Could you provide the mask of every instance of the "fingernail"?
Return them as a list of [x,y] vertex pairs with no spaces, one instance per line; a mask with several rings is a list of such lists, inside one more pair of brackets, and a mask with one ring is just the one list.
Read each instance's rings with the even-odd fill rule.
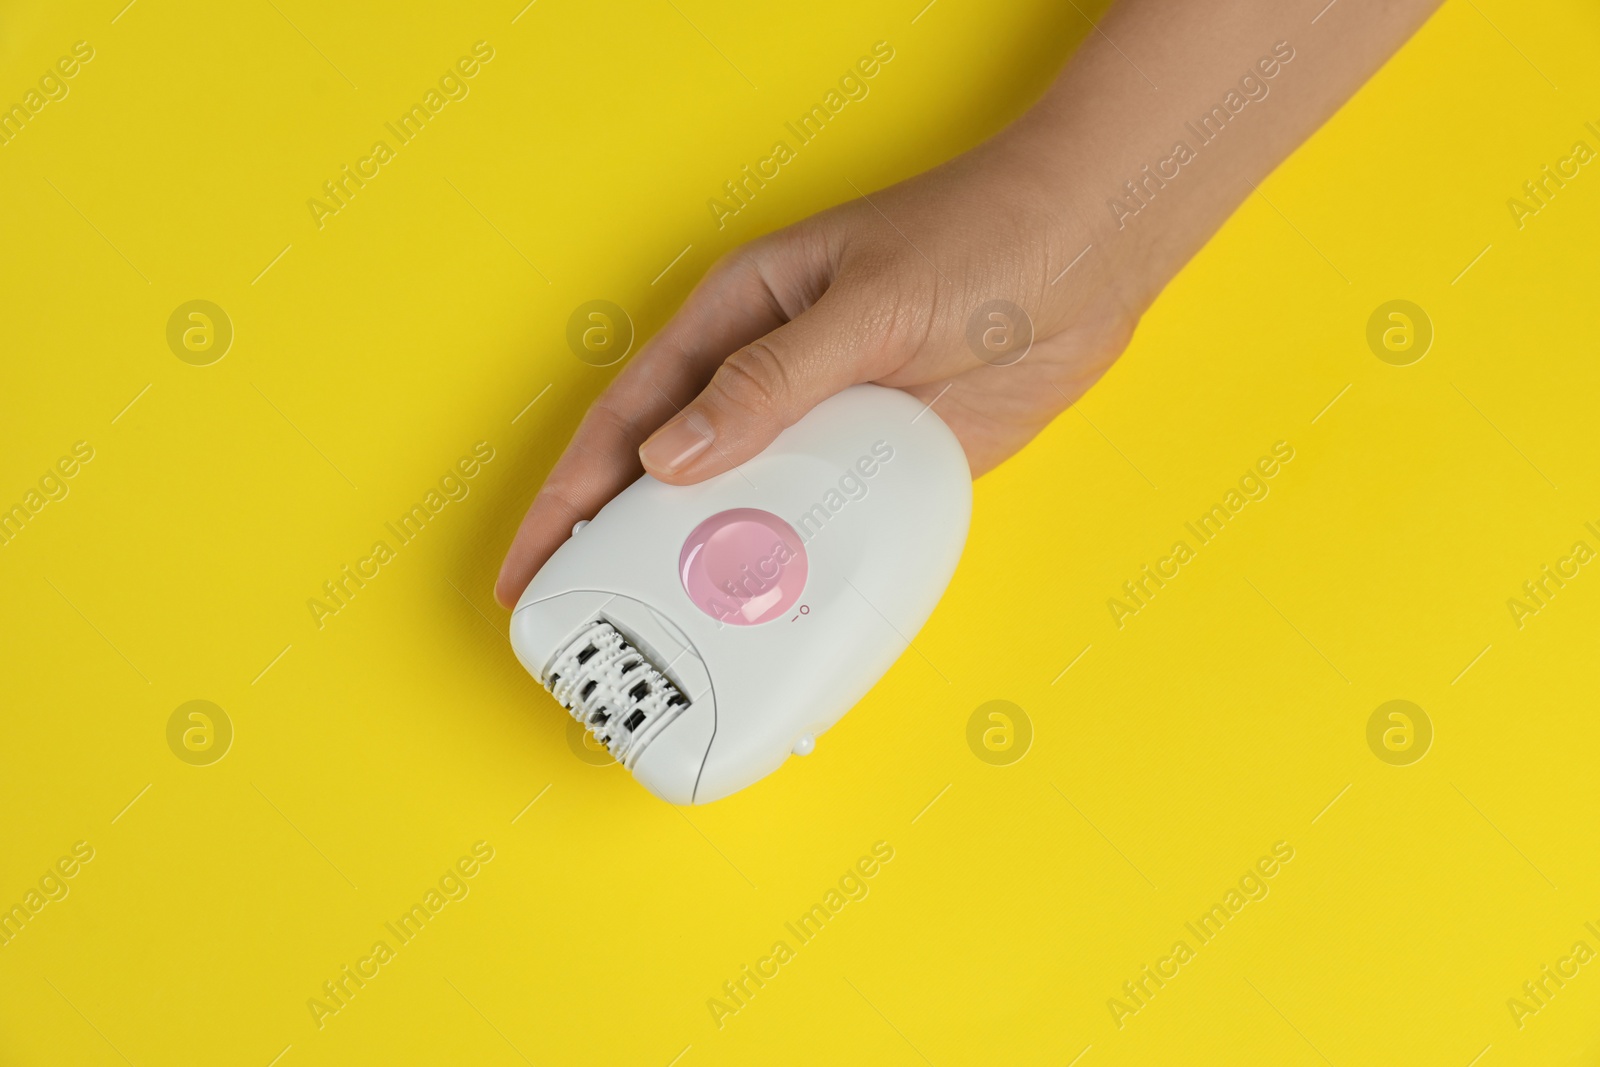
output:
[[641,460],[647,468],[670,474],[680,470],[711,445],[715,434],[708,420],[697,412],[691,412],[674,419],[651,436],[640,448]]

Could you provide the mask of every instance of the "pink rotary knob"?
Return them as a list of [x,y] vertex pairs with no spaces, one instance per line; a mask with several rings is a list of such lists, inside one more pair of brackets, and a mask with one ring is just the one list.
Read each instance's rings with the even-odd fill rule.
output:
[[777,516],[759,509],[741,508],[721,512],[700,523],[686,539],[680,554],[680,575],[684,589],[696,607],[712,617],[733,625],[755,625],[779,617],[798,600],[806,584],[808,567],[805,549],[793,528]]

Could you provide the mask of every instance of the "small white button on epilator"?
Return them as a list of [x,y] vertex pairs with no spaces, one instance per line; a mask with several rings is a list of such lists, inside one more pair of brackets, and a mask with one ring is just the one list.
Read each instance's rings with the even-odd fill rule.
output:
[[575,536],[584,528],[589,524],[590,520],[584,519],[574,524],[571,531],[571,535]]
[[813,753],[815,746],[815,740],[813,736],[808,734],[798,739],[791,750],[794,755],[803,757]]

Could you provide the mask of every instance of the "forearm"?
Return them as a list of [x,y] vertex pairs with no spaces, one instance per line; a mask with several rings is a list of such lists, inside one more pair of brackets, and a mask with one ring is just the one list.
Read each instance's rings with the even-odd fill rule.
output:
[[1089,35],[1038,106],[979,151],[1036,184],[1041,201],[1056,205],[1052,259],[1064,266],[1091,244],[1084,266],[1117,279],[1117,291],[1137,315],[1264,177],[1337,110],[1432,13],[1438,0],[1340,0],[1319,14],[1319,5],[1268,0],[1122,0]]

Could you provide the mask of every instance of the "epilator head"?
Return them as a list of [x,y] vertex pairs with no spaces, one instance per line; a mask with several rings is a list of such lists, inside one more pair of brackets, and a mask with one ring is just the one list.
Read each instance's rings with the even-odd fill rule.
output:
[[529,584],[512,616],[511,640],[519,660],[608,751],[653,793],[676,804],[703,803],[729,795],[776,770],[790,754],[803,755],[892,665],[929,616],[956,568],[970,519],[972,479],[956,438],[931,410],[902,391],[861,384],[826,400],[748,464],[695,485],[676,488],[644,475],[576,530]]

